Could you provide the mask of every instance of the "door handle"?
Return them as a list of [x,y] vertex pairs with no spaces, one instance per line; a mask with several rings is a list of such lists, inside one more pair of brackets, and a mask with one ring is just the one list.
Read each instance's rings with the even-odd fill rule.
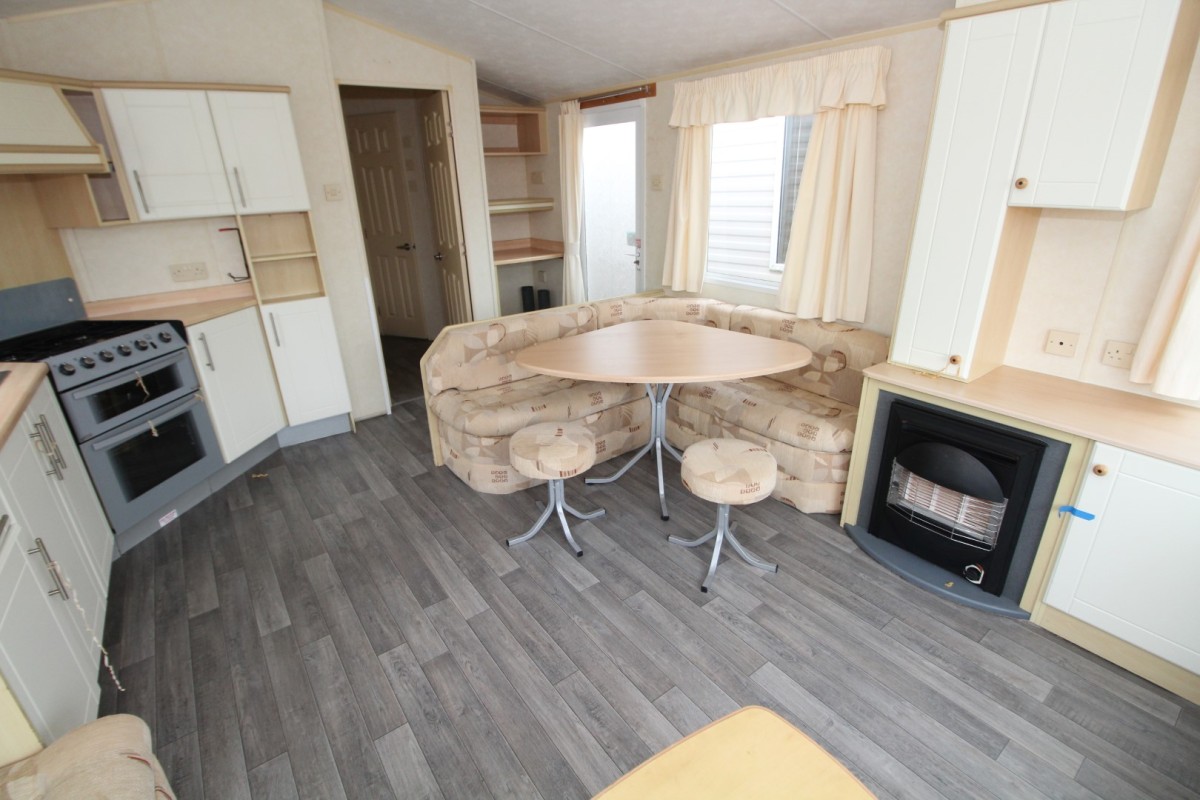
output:
[[412,243],[405,243],[396,247],[398,250],[411,251],[416,249],[416,245]]
[[207,360],[205,364],[210,370],[215,372],[215,367],[210,348],[204,333],[201,333],[198,338],[202,344],[203,344]]
[[440,262],[440,261],[444,260],[444,256],[441,252],[437,252],[434,256],[435,260]]
[[48,439],[52,451],[51,456],[61,469],[66,469],[67,465],[64,457],[55,437],[48,419],[44,414],[39,414],[40,422],[44,430],[44,434]]
[[148,204],[142,183],[137,169],[133,169],[132,172],[137,190],[141,200],[144,209],[147,214],[151,213]]
[[233,170],[235,181],[238,191],[240,201],[243,208],[247,207],[243,186],[240,174],[239,168],[235,166]]
[[277,347],[281,347],[281,344],[276,322],[275,315],[272,311],[269,315],[276,345]]
[[70,600],[70,596],[60,574],[58,564],[53,560],[41,538],[35,538],[35,548],[26,551],[28,555],[40,554],[57,588],[47,592],[51,596],[57,595],[64,601]]

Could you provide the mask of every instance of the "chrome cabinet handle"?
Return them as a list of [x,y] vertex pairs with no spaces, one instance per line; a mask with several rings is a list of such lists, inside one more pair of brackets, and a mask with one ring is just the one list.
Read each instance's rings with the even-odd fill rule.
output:
[[206,334],[202,333],[198,337],[202,344],[203,344],[207,360],[206,360],[205,364],[210,370],[215,372],[215,366],[209,345],[206,338]]
[[235,166],[233,170],[235,181],[238,191],[240,202],[243,208],[247,207],[242,181],[241,181],[239,168]]
[[151,213],[140,177],[137,169],[133,169],[132,172],[135,182],[144,210],[147,214]]
[[277,347],[281,347],[281,344],[274,313],[272,311],[269,315],[276,345]]
[[47,429],[43,427],[43,422],[36,422],[34,425],[36,433],[30,434],[30,438],[36,441],[38,450],[49,459],[51,469],[43,474],[47,476],[55,476],[58,480],[63,481],[64,477],[57,458],[55,457],[51,448],[49,435]]
[[40,554],[57,588],[47,592],[51,596],[57,595],[66,602],[70,597],[63,580],[57,563],[53,560],[41,538],[35,538],[35,548],[26,551],[28,555]]
[[53,430],[47,418],[44,414],[40,414],[39,417],[52,450],[52,457],[61,469],[65,470],[67,466],[65,459],[54,435]]
[[10,520],[10,516],[7,514],[3,514],[5,515],[0,516],[0,541],[2,541],[2,537],[6,532],[8,528]]

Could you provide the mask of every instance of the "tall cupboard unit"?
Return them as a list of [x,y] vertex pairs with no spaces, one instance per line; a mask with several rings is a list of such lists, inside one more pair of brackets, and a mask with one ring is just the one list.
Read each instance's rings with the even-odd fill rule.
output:
[[1200,27],[1200,4],[1190,0],[1063,0],[1059,2],[948,20],[923,178],[890,358],[891,362],[967,381],[977,378],[1002,363],[1041,207],[1122,210],[1145,207],[1153,198]]
[[39,738],[46,743],[97,715],[98,698],[99,635],[102,631],[113,542],[112,535],[71,434],[48,382],[44,380],[0,451],[0,673]]

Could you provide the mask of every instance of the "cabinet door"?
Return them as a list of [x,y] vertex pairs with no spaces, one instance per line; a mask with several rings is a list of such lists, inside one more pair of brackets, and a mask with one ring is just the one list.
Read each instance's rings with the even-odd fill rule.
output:
[[1126,209],[1132,191],[1180,5],[1180,0],[1066,0],[1049,6],[1045,34],[1015,174],[1028,184],[1014,183],[1009,199],[1012,205],[1093,209]]
[[226,178],[205,91],[183,90],[103,89],[102,93],[140,220],[157,220],[229,215],[235,210]]
[[1200,673],[1200,628],[1195,617],[1200,605],[1200,582],[1195,581],[1195,565],[1200,563],[1200,471],[1166,462],[1098,443],[1094,448],[1090,468],[1075,505],[1096,518],[1088,521],[1072,516],[1046,593],[1045,603],[1191,671]]
[[[18,80],[0,80],[0,172],[103,172],[107,168],[102,153],[72,113],[56,87],[44,83]],[[11,151],[5,145],[15,146]]]
[[249,214],[308,210],[309,202],[287,95],[282,93],[260,92],[210,91],[207,95],[230,188],[239,213]]
[[[98,661],[82,652],[75,640],[75,633],[68,618],[75,610],[48,592],[55,587],[37,555],[30,556],[25,552],[33,547],[32,535],[11,517],[0,537],[0,669],[8,686],[39,738],[46,744],[96,716],[99,696],[97,677]],[[4,501],[0,497],[0,518],[3,514]]]
[[328,299],[320,297],[303,300],[270,304],[261,308],[274,365],[289,424],[296,425],[349,412],[350,401]]
[[258,311],[252,307],[191,326],[189,332],[193,358],[225,461],[230,462],[279,431],[286,424]]
[[[1009,183],[1014,165],[1046,11],[1044,5],[949,22],[913,236],[890,359],[901,364],[964,378],[968,377],[1007,210]],[[952,366],[950,356],[958,356],[960,363]]]

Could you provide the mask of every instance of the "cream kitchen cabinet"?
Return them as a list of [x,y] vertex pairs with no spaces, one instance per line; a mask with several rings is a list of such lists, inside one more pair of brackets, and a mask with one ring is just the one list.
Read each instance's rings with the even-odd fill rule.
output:
[[313,298],[265,304],[261,309],[269,346],[289,425],[293,426],[350,412],[350,401],[328,297]]
[[258,311],[254,307],[245,309],[190,326],[188,332],[193,359],[224,459],[229,463],[281,430],[286,423]]
[[1009,200],[1012,205],[1085,209],[1116,210],[1147,207],[1152,202],[1184,81],[1195,45],[1198,8],[1187,0],[1064,0],[1048,6],[1045,31]]
[[165,89],[103,89],[102,95],[141,221],[299,210],[307,210],[309,203],[286,94],[275,92],[238,92]]
[[1030,96],[1047,7],[1034,7],[955,20],[948,24],[921,189],[890,358],[897,363],[965,380],[1000,364],[1011,324],[982,325],[999,265],[999,281],[1020,285],[1025,270],[1019,247],[1014,247],[1036,222],[1036,213],[1008,209],[1009,186],[1021,139],[1024,112]]
[[46,742],[96,715],[99,692],[96,679],[99,660],[98,636],[103,626],[113,538],[79,454],[48,382],[44,380],[0,451],[0,518],[5,520],[0,538],[0,667],[6,681],[38,735]]
[[1089,467],[1074,506],[1094,519],[1071,516],[1044,598],[1044,603],[1193,673],[1200,673],[1200,625],[1195,614],[1200,607],[1200,585],[1194,577],[1195,565],[1200,563],[1200,471],[1099,443],[1094,446]]

